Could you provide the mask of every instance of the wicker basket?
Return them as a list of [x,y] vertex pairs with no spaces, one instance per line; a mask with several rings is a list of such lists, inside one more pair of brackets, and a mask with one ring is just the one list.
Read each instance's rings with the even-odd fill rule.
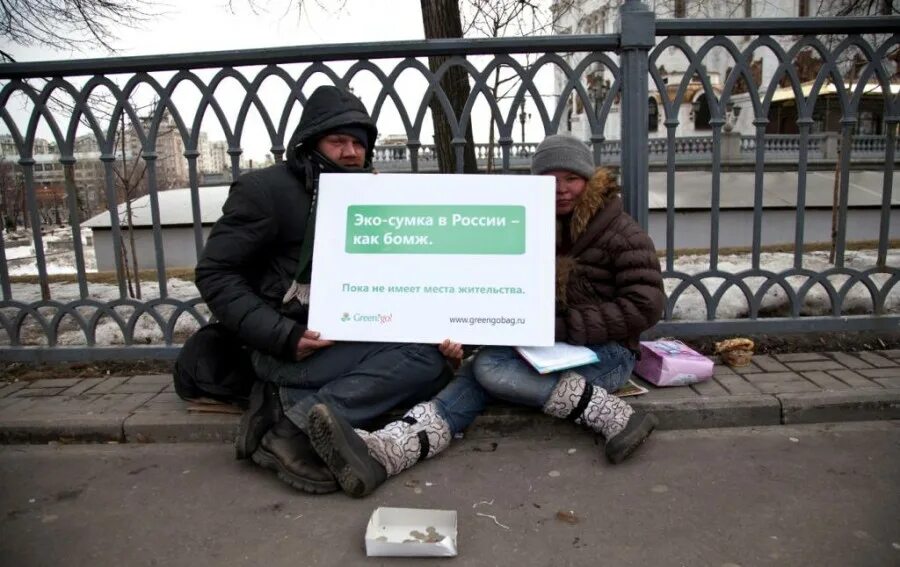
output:
[[735,349],[735,350],[726,351],[719,354],[722,362],[732,367],[741,367],[748,366],[754,353],[750,350]]
[[721,361],[731,367],[741,367],[748,366],[754,353],[755,344],[752,340],[745,338],[735,338],[716,343],[716,353],[719,354]]

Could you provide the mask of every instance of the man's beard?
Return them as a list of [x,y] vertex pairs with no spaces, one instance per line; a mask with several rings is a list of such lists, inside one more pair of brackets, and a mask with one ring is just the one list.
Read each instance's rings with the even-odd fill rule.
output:
[[371,166],[367,166],[345,165],[332,160],[317,150],[312,150],[309,154],[311,161],[319,166],[323,172],[329,173],[334,172],[356,173],[371,172]]

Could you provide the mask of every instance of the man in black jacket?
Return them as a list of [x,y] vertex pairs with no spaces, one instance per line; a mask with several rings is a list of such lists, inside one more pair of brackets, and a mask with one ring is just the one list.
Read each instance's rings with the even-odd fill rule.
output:
[[363,105],[354,95],[336,87],[327,86],[316,89],[305,104],[297,130],[290,139],[285,163],[242,175],[232,186],[221,217],[213,227],[196,270],[196,285],[216,319],[252,349],[251,359],[259,381],[252,388],[248,410],[243,417],[235,444],[237,459],[251,458],[258,464],[276,472],[283,481],[305,492],[323,493],[337,490],[336,480],[312,448],[306,432],[308,410],[316,403],[327,403],[350,422],[361,427],[396,406],[409,405],[429,396],[441,385],[446,364],[436,345],[335,342],[320,339],[318,333],[306,327],[308,308],[318,181],[320,172],[370,173],[377,130]]

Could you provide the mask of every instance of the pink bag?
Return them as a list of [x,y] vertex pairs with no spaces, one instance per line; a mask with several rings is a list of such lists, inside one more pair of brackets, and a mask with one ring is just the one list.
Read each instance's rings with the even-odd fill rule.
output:
[[642,378],[658,386],[672,386],[685,385],[699,382],[709,379],[713,374],[713,361],[695,351],[680,341],[672,340],[657,340],[640,342],[641,357],[633,370]]

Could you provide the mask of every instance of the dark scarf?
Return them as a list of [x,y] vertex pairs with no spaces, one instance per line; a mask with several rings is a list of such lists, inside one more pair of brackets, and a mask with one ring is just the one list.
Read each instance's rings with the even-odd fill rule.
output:
[[302,166],[305,176],[305,185],[311,192],[311,202],[303,241],[301,247],[301,252],[293,282],[283,298],[284,305],[295,299],[303,305],[309,305],[309,298],[312,267],[312,258],[317,210],[319,177],[321,173],[368,173],[372,171],[371,165],[367,164],[360,168],[354,168],[342,166],[334,162],[316,150],[298,153],[298,158]]

